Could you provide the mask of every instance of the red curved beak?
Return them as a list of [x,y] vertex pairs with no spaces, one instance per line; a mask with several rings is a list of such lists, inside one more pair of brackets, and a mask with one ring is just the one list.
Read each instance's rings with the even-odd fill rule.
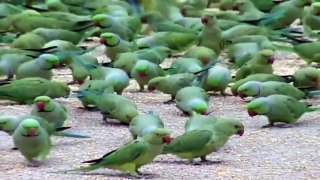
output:
[[238,129],[237,135],[242,136],[244,133],[244,129],[240,129],[239,131]]
[[156,90],[156,87],[154,86],[148,86],[148,91],[151,91],[149,92]]
[[38,109],[43,110],[45,107],[45,103],[43,102],[39,102],[36,104]]
[[103,39],[102,37],[100,40],[100,44],[106,44],[107,42],[107,40]]
[[205,17],[201,18],[202,25],[203,24],[207,24],[209,20],[207,17]]
[[270,57],[269,57],[267,61],[268,61],[269,64],[273,64],[275,60],[275,58],[276,57],[272,56]]
[[243,99],[247,97],[245,94],[239,93],[241,94],[238,94],[239,97]]
[[249,116],[252,117],[256,116],[257,115],[258,115],[255,111],[251,110],[249,110],[247,111]]
[[234,96],[238,96],[238,94],[236,90],[231,90],[231,91],[233,95]]
[[32,128],[28,130],[28,136],[32,136],[30,137],[35,136],[37,135],[37,132],[35,128]]
[[174,139],[169,136],[164,136],[162,139],[164,143],[168,144],[173,140],[171,139]]

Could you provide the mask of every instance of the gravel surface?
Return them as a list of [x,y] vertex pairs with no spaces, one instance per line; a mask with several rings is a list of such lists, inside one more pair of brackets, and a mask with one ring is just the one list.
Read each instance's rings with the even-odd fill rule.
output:
[[[159,155],[153,163],[142,167],[140,171],[146,174],[143,179],[210,179],[320,179],[320,114],[316,112],[304,114],[294,128],[277,128],[261,129],[267,122],[266,117],[258,116],[251,118],[247,115],[243,101],[235,97],[223,97],[214,94],[210,99],[209,111],[213,111],[211,115],[231,116],[242,119],[245,126],[245,133],[243,137],[233,136],[222,149],[208,156],[211,163],[200,165],[190,165],[185,161],[171,155]],[[103,169],[90,173],[49,173],[53,171],[64,170],[79,167],[82,161],[98,158],[110,151],[131,140],[127,127],[116,123],[109,124],[103,123],[102,118],[99,112],[89,112],[79,109],[82,104],[75,98],[62,99],[58,100],[67,106],[69,113],[69,119],[66,125],[73,127],[71,131],[90,135],[91,139],[79,139],[59,137],[52,137],[53,147],[48,159],[42,167],[29,167],[21,154],[17,151],[11,150],[13,146],[12,138],[6,134],[0,132],[0,150],[1,154],[0,167],[0,180],[31,179],[35,180],[40,179],[68,180],[75,179],[126,179],[131,178],[118,171]],[[187,117],[181,115],[174,104],[166,105],[162,103],[170,97],[158,92],[137,92],[139,86],[132,80],[130,85],[123,94],[134,101],[138,106],[140,114],[152,110],[156,111],[165,122],[167,128],[171,130],[174,137],[184,132],[184,124]],[[280,54],[281,58],[289,61],[280,60],[275,62],[274,66],[276,74],[290,74],[300,67],[305,66],[303,61],[299,60],[293,55]],[[22,115],[30,112],[30,106],[22,105],[13,105],[0,101],[1,105],[0,111],[1,115],[9,114]],[[65,81],[70,81],[70,70],[60,70],[55,72],[55,78]],[[313,100],[313,104],[318,104],[317,100]],[[78,89],[76,85],[71,89]],[[105,60],[101,55],[100,60]]]

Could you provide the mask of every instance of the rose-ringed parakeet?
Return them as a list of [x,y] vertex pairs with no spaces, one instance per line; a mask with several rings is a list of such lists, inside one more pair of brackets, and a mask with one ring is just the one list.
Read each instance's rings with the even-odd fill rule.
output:
[[29,78],[25,78],[13,81],[9,84],[0,85],[0,99],[15,101],[21,104],[31,104],[33,103],[35,98],[43,95],[48,96],[52,98],[56,98],[65,96],[69,95],[70,91],[70,89],[65,83],[57,81],[50,81],[42,78],[36,77],[33,77]]
[[192,163],[194,163],[193,159],[200,157],[203,162],[207,161],[206,156],[213,152],[217,151],[226,144],[230,137],[235,134],[242,136],[244,132],[244,127],[240,120],[233,119],[229,118],[226,118],[219,120],[213,124],[213,129],[195,129],[188,131],[181,135],[173,139],[169,144],[164,147],[164,153],[170,153],[184,159],[188,159]]
[[40,96],[36,98],[35,98],[33,107],[30,114],[32,115],[41,117],[45,119],[49,122],[53,124],[55,128],[62,127],[64,123],[67,119],[67,108],[62,104],[54,100],[47,96]]
[[20,65],[17,70],[16,75],[16,79],[20,79],[30,77],[40,77],[46,79],[51,80],[53,74],[51,70],[59,65],[59,59],[57,56],[50,54],[42,54],[37,58],[31,61],[26,62]]
[[139,86],[141,93],[144,89],[144,86],[148,84],[149,81],[153,78],[160,76],[164,76],[165,74],[164,70],[158,65],[153,63],[146,60],[138,60],[138,61],[133,68],[131,72],[131,76],[134,80],[135,79]]
[[274,124],[278,122],[285,123],[291,125],[295,123],[304,113],[309,111],[313,111],[315,110],[309,107],[305,104],[306,103],[300,102],[296,99],[290,96],[277,94],[276,94],[266,97],[262,97],[255,99],[246,105],[248,112],[249,116],[254,117],[252,116],[262,115],[266,116],[268,118],[269,124],[263,127],[267,127],[274,126]]
[[45,129],[43,128],[37,120],[31,119],[25,119],[19,124],[18,128],[14,131],[13,136],[13,141],[15,145],[21,153],[27,160],[30,164],[32,166],[39,166],[41,162],[45,160],[45,159],[49,153],[51,148],[51,141],[49,136]]
[[177,108],[179,109],[185,114],[191,115],[193,111],[198,113],[205,114],[207,113],[209,97],[205,90],[199,87],[193,86],[189,86],[191,87],[185,87],[179,90],[176,94],[175,100]]
[[213,61],[215,61],[217,59],[217,55],[212,49],[202,46],[194,46],[196,47],[192,47],[185,52],[184,57],[188,58],[192,58],[200,60],[204,65],[206,65]]
[[90,171],[95,170],[101,168],[107,168],[112,169],[119,170],[123,172],[130,173],[131,176],[137,176],[138,170],[141,166],[151,163],[155,157],[159,155],[162,151],[165,143],[170,143],[171,140],[169,131],[165,129],[161,128],[157,128],[141,137],[128,143],[121,146],[119,148],[112,151],[100,158],[83,162],[84,163],[92,163],[87,167],[85,167],[72,170],[63,171],[61,172],[78,171]]

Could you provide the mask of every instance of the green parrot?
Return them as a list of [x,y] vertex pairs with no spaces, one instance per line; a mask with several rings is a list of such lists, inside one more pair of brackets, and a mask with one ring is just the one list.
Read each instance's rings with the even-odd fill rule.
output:
[[20,65],[17,70],[16,75],[16,79],[20,79],[30,77],[39,77],[50,80],[52,79],[52,75],[53,75],[51,70],[59,65],[59,59],[57,56],[50,54],[42,54],[37,58],[31,61],[26,62]]
[[307,67],[299,69],[295,72],[292,78],[293,78],[293,85],[298,88],[304,88],[304,87],[308,88],[312,88],[320,89],[320,70],[317,69],[313,67]]
[[107,67],[98,66],[94,68],[90,71],[90,73],[91,79],[94,80],[98,79],[107,81],[108,82],[113,86],[115,92],[120,95],[122,94],[123,90],[129,86],[129,82],[130,80],[128,76],[125,71],[122,70],[117,68],[113,68]]
[[164,76],[165,74],[164,70],[158,65],[153,63],[146,60],[138,60],[133,68],[131,72],[131,77],[136,80],[137,84],[138,83],[141,93],[144,89],[144,86],[148,84],[149,81],[153,78],[160,76]]
[[0,75],[3,76],[7,76],[6,80],[9,80],[13,78],[16,73],[19,66],[25,62],[31,61],[32,59],[31,57],[24,55],[26,54],[21,54],[9,53],[1,56],[0,57]]
[[236,96],[238,95],[237,90],[240,86],[247,82],[252,81],[266,82],[270,81],[287,82],[285,81],[287,80],[282,77],[273,74],[257,73],[259,74],[254,74],[250,75],[243,79],[236,81],[231,87],[231,91],[234,96]]
[[187,119],[187,120],[184,127],[186,132],[194,130],[213,130],[217,122],[222,120],[222,118],[220,116],[219,118],[214,116],[197,114],[196,112],[192,112],[192,116]]
[[275,60],[274,55],[274,51],[267,49],[266,50],[262,50],[258,53],[250,60],[239,69],[236,74],[235,77],[236,80],[240,80],[248,76],[248,75],[262,73],[267,73],[271,74],[273,73],[272,64],[274,61]]
[[152,31],[155,32],[172,32],[191,33],[196,33],[198,32],[193,29],[188,29],[181,25],[173,22],[167,19],[159,12],[148,12],[150,13],[143,14],[141,18],[142,22],[149,25]]
[[308,5],[311,5],[311,0],[290,0],[281,3],[275,6],[271,9],[270,13],[263,17],[259,23],[260,26],[265,26],[272,29],[281,29],[286,28],[292,24],[295,20],[301,18],[303,14],[304,7]]
[[197,35],[193,33],[170,32],[169,32],[157,32],[150,35],[150,36],[139,38],[134,41],[137,43],[138,48],[145,48],[149,47],[149,48],[157,46],[165,46],[176,52],[181,52],[187,49],[195,43],[197,38]]
[[192,58],[179,58],[172,62],[172,63],[169,70],[171,74],[184,73],[194,73],[199,71],[203,69],[204,68],[204,64],[200,60]]
[[220,95],[225,95],[225,91],[232,79],[231,75],[231,71],[226,67],[219,65],[215,65],[214,67],[210,68],[206,74],[202,76],[202,78],[200,81],[200,87],[204,89],[206,91],[218,91],[222,94]]
[[[53,40],[48,42],[47,42],[40,48],[58,47],[54,50],[61,51],[81,51],[82,49],[71,42],[70,41],[60,40]],[[56,53],[59,54],[59,52]]]
[[164,144],[170,143],[171,140],[169,131],[162,128],[158,128],[154,130],[137,139],[123,145],[117,149],[110,152],[98,159],[90,160],[82,163],[91,163],[91,165],[86,167],[70,170],[60,172],[79,171],[90,171],[95,170],[101,168],[107,168],[112,169],[119,170],[123,172],[130,173],[131,176],[137,176],[138,170],[141,166],[151,163],[155,157],[162,153]]
[[180,74],[175,74],[166,76],[156,77],[150,80],[148,84],[148,90],[151,91],[157,90],[163,92],[163,93],[171,95],[171,99],[170,100],[165,102],[166,103],[174,102],[175,97],[178,91],[183,88],[185,87],[192,86],[193,83],[196,79],[196,75],[189,73],[178,73]]
[[107,118],[116,119],[122,124],[129,124],[132,119],[133,118],[138,115],[138,112],[136,104],[126,97],[111,93],[103,93],[103,94],[100,92],[87,90],[83,90],[83,91],[78,92],[77,97],[80,99],[85,98],[83,97],[89,98],[93,100],[103,116],[103,121],[107,122]]
[[280,45],[276,45],[276,46],[279,50],[293,52],[297,53],[299,56],[301,58],[306,61],[306,62],[309,66],[312,62],[319,63],[320,63],[320,54],[318,50],[320,47],[320,42],[318,41],[314,41],[316,42],[297,43],[293,43],[293,48],[289,47],[282,46]]
[[196,113],[207,114],[208,105],[209,97],[205,90],[199,87],[193,86],[189,86],[191,87],[185,87],[179,90],[176,94],[175,100],[177,108],[183,112],[184,114],[191,115],[194,110]]
[[27,33],[20,36],[16,39],[14,40],[10,46],[13,48],[28,49],[41,49],[44,45],[46,42],[44,38],[38,35],[31,32],[29,33]]
[[102,33],[100,37],[100,43],[106,46],[106,56],[112,61],[114,61],[117,55],[121,53],[134,51],[138,49],[136,44],[135,43],[126,41],[122,39],[117,35],[113,33]]
[[249,116],[254,117],[252,116],[262,115],[266,116],[268,118],[269,124],[262,127],[267,127],[274,126],[274,123],[280,122],[282,123],[291,124],[291,125],[295,123],[304,113],[309,111],[313,111],[315,110],[311,108],[313,107],[307,107],[306,103],[300,102],[296,99],[290,96],[277,94],[274,94],[267,97],[262,97],[255,99],[246,105],[248,112]]
[[237,92],[238,96],[242,98],[243,99],[248,96],[255,97],[266,97],[270,95],[276,94],[280,94],[289,96],[293,97],[298,100],[303,98],[307,95],[302,91],[296,88],[292,85],[285,82],[270,81],[264,82],[254,81],[250,81],[245,83],[238,87]]
[[0,17],[6,17],[14,14],[18,14],[22,12],[23,11],[25,10],[21,7],[8,3],[3,3],[3,1],[0,5]]
[[[113,93],[114,91],[113,85],[109,82],[104,80],[90,80],[88,81],[87,81],[83,84],[82,84],[77,92],[81,92],[80,93],[85,90],[92,91],[102,92]],[[92,105],[93,106],[95,107],[95,103],[94,99],[91,99],[90,96],[85,96],[79,99],[81,102],[84,108],[88,110],[91,110]]]
[[216,60],[218,57],[216,53],[212,49],[202,46],[196,46],[192,47],[185,52],[184,57],[188,58],[192,58],[200,60],[204,65],[206,65],[213,61],[217,61]]
[[79,15],[67,12],[55,11],[44,11],[46,12],[41,12],[41,15],[45,17],[54,18],[60,20],[62,20],[74,22],[89,21],[91,20],[90,16],[83,15]]
[[313,2],[310,8],[305,8],[305,11],[303,16],[302,21],[304,32],[305,33],[309,36],[312,37],[318,37],[319,39],[320,27],[320,21],[319,17],[320,11],[320,2]]
[[13,141],[15,145],[21,153],[27,160],[30,164],[32,166],[40,166],[40,163],[45,160],[49,153],[51,148],[51,141],[49,136],[45,129],[43,128],[37,120],[33,119],[24,119],[19,125],[13,134]]
[[58,136],[69,137],[78,138],[88,138],[90,137],[85,135],[81,135],[70,133],[64,132],[64,130],[72,128],[70,127],[62,127],[56,128],[45,119],[42,118],[37,116],[27,115],[16,116],[12,115],[2,115],[4,116],[0,116],[0,130],[5,132],[11,135],[13,134],[15,130],[23,120],[28,119],[33,119],[37,120],[40,124],[47,132],[50,137],[51,135]]
[[235,1],[236,0],[219,0],[218,7],[220,9],[224,11],[229,10],[231,10]]
[[222,31],[218,25],[217,19],[214,15],[204,14],[206,15],[202,16],[201,20],[203,24],[203,28],[199,38],[199,42],[198,45],[200,46],[204,46],[211,49],[218,55],[219,55],[221,51],[224,47],[224,45],[222,37]]
[[83,37],[83,34],[76,32],[64,29],[56,29],[42,28],[38,28],[30,32],[36,34],[42,37],[47,41],[45,42],[49,42],[53,40],[62,40],[72,42],[73,44],[77,44],[82,41]]
[[129,28],[129,24],[128,24],[127,20],[121,17],[114,17],[110,15],[104,14],[98,14],[94,16],[93,15],[92,19],[97,27],[101,28],[102,31],[105,32],[117,34],[121,39],[126,41],[130,41],[134,40],[134,34],[133,30]]
[[264,15],[265,17],[265,13],[264,13],[257,8],[255,7],[254,3],[249,0],[236,0],[233,5],[233,10],[235,10],[239,11],[238,17],[237,15],[239,21],[246,20],[254,20],[261,19]]
[[129,125],[129,130],[133,138],[133,139],[137,139],[138,137],[142,137],[146,134],[151,132],[158,128],[164,128],[164,123],[160,117],[153,112],[149,112],[148,114],[139,115],[133,118]]
[[41,117],[45,119],[49,122],[54,125],[55,129],[56,128],[62,127],[64,123],[67,119],[68,111],[67,113],[67,108],[62,104],[54,100],[47,96],[40,96],[36,98],[35,98],[33,107],[32,105],[31,115],[32,115]]
[[240,120],[229,118],[219,119],[215,120],[214,124],[208,124],[211,126],[205,127],[208,122],[203,125],[200,129],[195,129],[188,131],[181,135],[175,138],[167,145],[163,148],[163,153],[170,153],[175,155],[181,158],[189,160],[191,163],[195,163],[194,158],[200,157],[202,162],[207,162],[206,156],[218,150],[225,145],[231,136],[235,134],[242,136],[244,133],[244,127]]
[[0,99],[15,101],[21,104],[31,104],[33,103],[35,98],[42,95],[48,96],[52,98],[56,98],[65,96],[69,95],[70,91],[70,88],[64,83],[57,81],[50,81],[42,78],[36,77],[32,77],[28,78],[25,78],[13,81],[9,84],[0,85]]

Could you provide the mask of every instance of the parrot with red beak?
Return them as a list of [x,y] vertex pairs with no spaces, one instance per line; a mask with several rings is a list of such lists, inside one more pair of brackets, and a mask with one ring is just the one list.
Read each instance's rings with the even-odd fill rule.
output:
[[277,122],[288,124],[290,125],[283,125],[283,124],[279,127],[286,127],[292,125],[297,122],[300,117],[306,112],[314,111],[317,109],[313,107],[308,107],[305,103],[301,102],[294,98],[286,95],[275,94],[267,97],[261,97],[256,99],[252,101],[246,105],[247,109],[248,115],[252,117],[259,115],[263,115],[267,117],[269,122],[269,124],[262,127],[269,127],[274,126]]
[[16,130],[14,131],[13,136],[13,141],[15,145],[21,153],[27,160],[28,161],[30,166],[40,166],[41,164],[45,159],[49,153],[51,148],[51,141],[49,136],[47,132],[40,124],[37,120],[33,119],[29,118],[31,119],[26,119],[21,122]]
[[[164,149],[163,154],[170,153],[175,155],[183,159],[187,159],[190,163],[195,164],[194,159],[200,157],[202,162],[207,162],[206,156],[218,150],[225,145],[231,136],[235,134],[241,136],[244,134],[244,126],[241,121],[236,119],[230,118],[224,118],[204,117],[199,115],[195,115],[186,123],[186,132],[183,134],[173,139],[172,142],[165,146]],[[198,126],[200,122],[203,122],[202,126]],[[192,129],[191,126],[196,126]]]
[[46,96],[40,96],[35,98],[33,107],[32,105],[31,115],[38,116],[45,119],[50,123],[54,125],[55,129],[56,128],[62,127],[64,123],[67,119],[67,110],[65,106],[61,104],[56,101],[52,100],[50,97]]

